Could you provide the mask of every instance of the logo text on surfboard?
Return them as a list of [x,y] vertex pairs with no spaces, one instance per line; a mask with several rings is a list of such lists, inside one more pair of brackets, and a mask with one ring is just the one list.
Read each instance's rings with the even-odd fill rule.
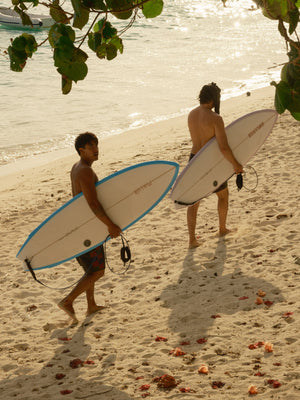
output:
[[151,186],[152,186],[152,181],[150,181],[145,184],[136,189],[134,192],[136,195],[140,193],[142,191]]
[[257,127],[248,134],[249,138],[250,138],[255,134],[264,126],[264,122],[261,122]]

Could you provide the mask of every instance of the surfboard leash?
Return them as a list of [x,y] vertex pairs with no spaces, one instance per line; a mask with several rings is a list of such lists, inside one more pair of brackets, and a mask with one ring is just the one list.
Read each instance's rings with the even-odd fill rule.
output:
[[[59,288],[52,287],[47,285],[38,279],[37,278],[35,273],[31,265],[29,260],[27,259],[25,259],[24,262],[25,262],[28,269],[30,271],[33,278],[36,282],[49,289],[54,290],[60,290],[60,291],[68,289],[72,287],[78,283],[82,278],[82,277],[77,281],[70,285],[65,287]],[[87,273],[83,274],[86,275],[86,274]]]
[[118,272],[114,271],[112,267],[110,266],[108,261],[106,248],[107,246],[107,242],[110,238],[109,234],[105,240],[103,244],[104,248],[105,261],[107,266],[112,273],[119,275],[124,275],[128,270],[131,264],[132,259],[131,258],[131,252],[128,241],[123,234],[120,234],[121,240],[122,242],[122,246],[120,250],[120,257],[123,263],[124,269],[122,272]]
[[252,191],[256,189],[258,185],[258,175],[256,171],[253,166],[248,166],[247,169],[249,169],[253,172],[248,172],[248,175],[252,174],[252,176],[255,176],[256,182],[256,184],[252,187],[251,188],[247,187],[244,183],[244,178],[245,178],[247,182],[247,171],[244,171],[243,175],[242,173],[237,174],[236,179],[236,184],[239,192],[243,187],[248,191]]

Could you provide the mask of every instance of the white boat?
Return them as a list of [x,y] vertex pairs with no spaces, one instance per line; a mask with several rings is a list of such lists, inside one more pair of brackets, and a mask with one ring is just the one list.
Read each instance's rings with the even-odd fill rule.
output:
[[49,16],[41,14],[33,14],[27,13],[31,20],[33,26],[27,25],[23,25],[22,20],[18,13],[12,9],[5,7],[0,7],[0,23],[1,25],[11,29],[36,29],[49,28],[55,21]]

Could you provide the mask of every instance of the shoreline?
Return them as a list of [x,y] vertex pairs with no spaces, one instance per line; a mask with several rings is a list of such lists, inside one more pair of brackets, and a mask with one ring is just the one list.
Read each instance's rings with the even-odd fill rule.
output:
[[[31,157],[25,157],[10,163],[6,164],[0,166],[0,179],[9,175],[15,175],[18,173],[23,173],[30,169],[44,166],[56,162],[65,158],[72,158],[76,150],[72,147],[56,150],[51,152],[38,154]],[[230,114],[236,114],[235,106],[232,105],[241,100],[243,106],[248,101],[250,111],[248,112],[254,111],[252,104],[273,92],[275,93],[275,88],[268,86],[252,91],[248,98],[246,93],[226,99],[221,104],[222,107],[221,114],[224,120],[226,126],[235,119],[233,116],[230,120]],[[126,138],[133,137],[137,142],[140,135],[145,135],[144,131],[151,132],[157,128],[157,130],[164,129],[165,126],[170,124],[176,126],[177,122],[182,126],[182,120],[186,120],[188,112],[187,114],[173,117],[149,124],[145,126],[134,128],[121,133],[100,139],[99,140],[100,145],[111,141],[115,144],[116,141],[120,140],[121,142],[126,141]],[[197,105],[196,104],[190,109]]]

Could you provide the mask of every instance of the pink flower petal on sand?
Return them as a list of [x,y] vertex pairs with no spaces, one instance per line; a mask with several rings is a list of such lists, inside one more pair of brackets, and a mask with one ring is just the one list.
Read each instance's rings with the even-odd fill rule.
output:
[[264,304],[269,307],[273,304],[273,302],[268,300],[267,300],[263,302],[265,303]]
[[249,395],[254,395],[258,394],[258,390],[257,390],[256,386],[252,385],[250,387],[249,385],[248,391]]
[[155,341],[160,342],[158,341],[162,341],[166,342],[169,340],[165,337],[159,336],[156,336]]
[[245,300],[250,298],[247,296],[243,296],[238,299],[240,300]]
[[287,313],[283,314],[283,318],[289,318],[292,314],[293,316],[293,312],[285,312]]
[[207,339],[203,338],[199,338],[197,341],[197,343],[202,344],[207,342]]
[[203,364],[198,368],[198,373],[201,374],[208,374],[209,370],[207,366]]
[[170,351],[170,354],[173,354],[175,356],[182,356],[186,354],[185,351],[184,353],[180,347],[176,347],[176,348]]
[[271,385],[272,386],[274,387],[272,388],[278,388],[282,385],[281,384],[278,380],[270,379],[271,380],[267,380],[267,384]]
[[180,390],[178,391],[185,393],[195,393],[195,390],[194,390],[189,387],[185,388],[183,387],[178,389]]
[[273,344],[269,343],[271,342],[266,342],[264,348],[266,353],[267,352],[273,352]]
[[95,364],[95,362],[91,360],[86,360],[84,363],[84,364],[91,365]]
[[139,389],[139,390],[144,391],[149,389],[150,387],[150,385],[149,384],[146,384],[142,385]]
[[257,293],[258,296],[260,297],[264,297],[266,294],[266,292],[265,292],[260,289],[259,289]]
[[184,341],[180,343],[181,346],[190,345],[190,341]]
[[257,297],[255,303],[255,304],[260,305],[264,303],[263,299],[261,297]]

